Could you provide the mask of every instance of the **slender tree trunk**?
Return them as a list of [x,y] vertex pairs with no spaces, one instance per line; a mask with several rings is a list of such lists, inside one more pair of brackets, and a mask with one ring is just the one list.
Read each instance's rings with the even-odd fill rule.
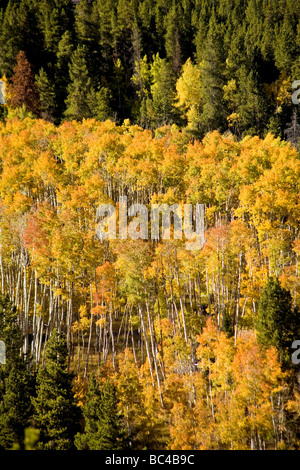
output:
[[236,313],[236,317],[234,329],[235,332],[234,337],[235,345],[236,345],[238,329],[239,315],[239,308],[240,296],[241,280],[241,276],[242,258],[242,253],[240,253],[239,258],[239,265],[238,284],[237,294]]
[[3,263],[2,250],[2,246],[1,244],[0,259],[1,276],[1,291],[3,296],[5,291],[4,278],[4,272]]
[[152,381],[152,385],[154,386],[153,373],[152,365],[152,361],[150,351],[149,343],[145,326],[145,324],[143,312],[141,305],[139,305],[139,310],[142,326],[144,336],[145,340],[146,350],[149,363],[149,364],[150,373]]
[[149,305],[147,301],[146,303],[146,308],[148,319],[151,343],[152,353],[155,369],[157,380],[157,384],[161,403],[162,409],[164,406],[163,399],[161,391],[161,386],[157,361],[156,355],[155,344],[151,319]]
[[179,297],[181,310],[183,327],[184,331],[185,342],[187,343],[188,341],[187,329],[185,315],[184,309],[182,296],[181,293],[181,287],[179,277],[179,272],[177,260],[177,255],[175,252],[175,257],[176,275],[177,283],[179,291]]
[[110,334],[111,338],[112,352],[112,356],[113,368],[115,371],[115,351],[114,336],[113,329],[112,312],[112,306],[110,306],[109,316],[110,324]]

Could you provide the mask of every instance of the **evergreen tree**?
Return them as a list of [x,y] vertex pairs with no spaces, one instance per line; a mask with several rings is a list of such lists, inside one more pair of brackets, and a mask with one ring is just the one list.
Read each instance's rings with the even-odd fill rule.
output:
[[131,112],[133,104],[132,90],[130,76],[128,80],[126,71],[121,60],[117,58],[114,63],[110,87],[112,94],[111,106],[113,110],[117,115],[119,121],[123,121],[124,119],[131,118]]
[[167,57],[171,62],[174,73],[177,78],[182,64],[181,44],[180,37],[180,31],[182,31],[181,16],[181,10],[180,6],[173,2],[172,7],[169,12],[166,18],[166,27],[165,42],[165,46]]
[[192,16],[192,23],[196,30],[194,40],[196,48],[196,55],[197,63],[200,64],[204,58],[203,56],[205,49],[204,45],[207,37],[209,26],[209,21],[211,14],[212,2],[209,0],[205,0],[200,2],[196,2]]
[[69,119],[75,119],[80,120],[84,118],[90,118],[93,116],[93,112],[90,107],[88,98],[92,89],[92,84],[87,65],[85,56],[86,54],[86,47],[79,45],[72,55],[69,67],[70,82],[67,89],[68,93],[66,101],[66,109],[64,113],[65,117]]
[[99,24],[99,13],[95,3],[90,3],[89,0],[80,0],[79,4],[76,5],[75,23],[75,27],[78,43],[86,47],[85,59],[86,59],[89,72],[93,81],[97,81],[99,73],[101,69],[101,61],[99,41],[100,41]]
[[289,11],[285,10],[283,20],[279,26],[275,30],[275,41],[274,54],[275,64],[278,69],[283,70],[289,73],[292,68],[295,57],[297,57],[299,50],[296,43],[296,32],[297,26],[295,23],[294,15],[291,15]]
[[57,110],[57,114],[61,117],[65,109],[65,101],[67,97],[67,89],[70,82],[69,69],[69,64],[71,60],[71,57],[74,51],[74,39],[71,32],[67,30],[62,36],[60,41],[58,45],[57,57],[57,61],[55,65],[55,80],[56,96],[57,100],[56,104]]
[[16,58],[19,51],[21,50],[25,51],[30,63],[39,66],[43,59],[43,41],[38,26],[36,17],[37,11],[31,0],[24,0],[21,2],[16,2],[13,0],[9,0],[8,4],[4,11],[1,19],[0,40],[0,65],[1,75],[5,74],[9,79],[13,72],[13,68],[16,64]]
[[214,9],[213,9],[209,24],[209,28],[204,47],[203,60],[200,65],[203,96],[203,110],[201,118],[201,126],[204,131],[221,130],[225,130],[226,116],[226,105],[224,99],[224,95],[223,88],[225,84],[225,65],[226,57],[224,49],[224,26],[218,22]]
[[93,21],[92,12],[92,7],[91,3],[87,0],[81,0],[76,6],[75,25],[75,29],[78,39],[80,43],[86,45],[88,48],[89,44],[97,43],[97,24]]
[[41,365],[37,375],[37,393],[36,398],[33,398],[34,412],[34,419],[36,426],[40,431],[39,449],[48,450],[69,450],[74,448],[74,437],[79,429],[80,411],[74,400],[74,395],[72,389],[72,375],[66,371],[66,361],[68,353],[66,341],[63,334],[54,329],[46,347],[44,368]]
[[16,446],[20,449],[24,449],[24,435],[26,427],[28,426],[32,411],[30,396],[33,392],[33,382],[32,378],[27,370],[23,355],[21,353],[23,342],[22,334],[18,324],[18,316],[16,310],[12,305],[8,298],[0,297],[0,339],[5,343],[5,364],[0,365],[0,449],[12,449]]
[[38,75],[36,77],[36,84],[39,96],[39,104],[40,114],[41,118],[51,121],[55,120],[54,119],[56,106],[56,99],[55,88],[53,84],[49,80],[47,74],[43,68],[41,68]]
[[63,34],[67,30],[71,31],[74,27],[74,10],[72,2],[68,0],[35,0],[34,4],[37,11],[38,22],[41,33],[43,35],[44,49],[46,53],[46,59],[47,63],[52,63],[58,50],[58,45]]
[[104,75],[108,77],[112,70],[113,65],[112,60],[114,49],[114,45],[115,41],[114,37],[115,31],[114,25],[116,20],[115,19],[115,10],[116,6],[114,0],[99,0],[96,2],[94,2],[94,8],[97,9],[98,17],[99,43],[101,55],[101,70]]
[[158,127],[171,124],[178,119],[178,113],[174,105],[175,99],[175,81],[171,66],[167,60],[160,58],[158,53],[153,59],[150,69],[152,83],[150,87],[151,97],[146,99],[147,112],[147,116],[152,127]]
[[0,404],[0,448],[11,449],[17,446],[20,450],[24,450],[24,445],[25,429],[29,426],[32,413],[32,407],[30,398],[32,391],[32,381],[24,363],[20,360],[18,366],[10,369],[8,377],[5,379],[4,384],[5,391]]
[[24,105],[27,111],[29,111],[36,115],[39,115],[39,99],[32,66],[28,61],[24,51],[20,51],[17,57],[17,64],[14,68],[14,73],[11,79],[12,83],[10,87],[10,95],[9,100],[7,100],[8,105],[14,108],[18,108]]
[[94,108],[94,117],[100,121],[104,121],[108,119],[113,119],[113,113],[110,104],[111,94],[110,90],[106,87],[101,87],[98,91],[94,92],[95,93],[91,92],[89,99],[90,99],[90,106]]
[[254,70],[250,70],[243,64],[237,73],[237,112],[239,117],[240,129],[244,135],[258,135],[263,136],[268,120],[268,115],[270,111],[270,101],[267,99],[265,91],[263,87],[260,83],[258,74]]
[[0,296],[0,338],[5,344],[5,348],[6,362],[5,369],[9,370],[10,367],[15,364],[18,363],[22,346],[22,334],[18,324],[18,315],[15,307],[13,306],[8,297]]
[[267,283],[261,295],[259,303],[257,322],[256,320],[257,337],[259,342],[263,347],[268,348],[272,346],[276,347],[279,353],[281,361],[286,367],[291,366],[291,346],[293,341],[298,338],[300,330],[300,318],[297,310],[292,307],[292,298],[290,293],[287,289],[282,288],[277,278],[270,278]]
[[126,448],[126,442],[122,428],[121,419],[117,409],[117,401],[115,388],[108,380],[100,390],[99,384],[94,374],[92,374],[90,381],[83,413],[85,421],[85,428],[82,434],[77,434],[75,438],[76,447],[80,450],[120,450]]

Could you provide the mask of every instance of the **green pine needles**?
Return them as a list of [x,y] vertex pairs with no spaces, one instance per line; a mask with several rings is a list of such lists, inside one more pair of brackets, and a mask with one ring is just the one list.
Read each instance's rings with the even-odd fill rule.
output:
[[74,396],[72,389],[72,375],[66,371],[67,349],[67,345],[64,336],[54,329],[51,336],[48,341],[45,356],[45,365],[39,369],[37,376],[36,393],[36,398],[32,399],[35,409],[33,418],[36,426],[40,431],[40,437],[38,448],[45,450],[71,450],[74,446],[74,436],[79,429],[79,424],[81,415],[80,410],[75,403]]
[[273,346],[278,350],[280,359],[283,365],[290,367],[292,366],[291,357],[291,346],[293,341],[299,337],[300,327],[300,319],[298,311],[292,307],[292,298],[290,292],[282,287],[277,278],[270,278],[267,283],[263,291],[259,302],[258,315],[256,324],[257,336],[259,342],[266,348]]
[[127,448],[127,443],[125,435],[123,431],[121,417],[118,411],[116,391],[114,386],[108,379],[101,388],[94,374],[92,374],[90,380],[89,388],[87,393],[85,406],[83,412],[85,423],[84,433],[75,435],[75,445],[80,450],[121,450]]

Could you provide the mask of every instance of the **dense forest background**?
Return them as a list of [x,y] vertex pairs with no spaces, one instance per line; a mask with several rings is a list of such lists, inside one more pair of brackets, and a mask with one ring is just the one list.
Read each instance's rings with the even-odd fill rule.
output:
[[69,0],[33,0],[11,1],[1,0],[0,5],[0,75],[11,79],[19,50],[24,51],[36,77],[38,92],[38,107],[31,103],[34,113],[58,123],[65,119],[97,118],[101,120],[109,118],[121,124],[125,118],[145,128],[155,128],[169,123],[187,127],[192,133],[201,138],[209,131],[218,130],[223,132],[229,129],[235,136],[252,135],[265,136],[268,130],[281,138],[292,117],[291,84],[300,77],[300,28],[299,24],[300,6],[296,0],[186,0],[178,2],[167,0],[126,1],[122,0],[82,0],[76,4]]
[[[300,173],[298,107],[291,102],[293,81],[300,79],[300,3],[292,0],[152,1],[82,0],[76,5],[69,1],[0,1],[0,75],[6,85],[7,103],[0,106],[0,339],[6,344],[6,363],[0,366],[0,449],[300,449],[300,393],[298,357],[291,345],[300,338],[299,201]],[[127,196],[128,204],[205,204],[205,246],[200,250],[186,250],[185,240],[120,239],[100,241],[96,235],[98,205],[108,202],[118,208],[119,196]]]

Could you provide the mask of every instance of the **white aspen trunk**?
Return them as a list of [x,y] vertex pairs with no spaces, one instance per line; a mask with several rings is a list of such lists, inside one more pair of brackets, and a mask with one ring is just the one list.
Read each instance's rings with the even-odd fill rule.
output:
[[41,358],[41,350],[42,346],[43,332],[43,327],[44,325],[43,318],[41,318],[40,323],[40,332],[39,337],[40,335],[38,350],[37,362],[39,365]]
[[145,341],[146,350],[149,363],[150,374],[151,376],[152,381],[152,385],[154,386],[153,373],[151,356],[150,351],[149,343],[145,326],[145,324],[143,312],[141,307],[139,304],[139,310],[142,326],[143,331],[144,335]]
[[112,312],[112,306],[110,306],[109,314],[110,326],[111,346],[112,344],[112,356],[113,368],[115,371],[115,351],[114,336],[113,329]]
[[188,342],[188,338],[187,331],[185,315],[182,297],[181,292],[181,287],[179,279],[179,273],[177,261],[177,254],[175,253],[176,278],[178,287],[179,289],[179,297],[181,310],[183,327],[184,331],[184,336],[186,344]]
[[134,339],[134,335],[132,323],[131,317],[131,313],[130,311],[130,316],[129,320],[130,322],[130,326],[132,341],[132,345],[133,353],[135,361],[136,365],[137,364],[137,360],[135,346]]
[[27,294],[27,268],[25,264],[24,265],[24,269],[23,286],[24,306],[24,331],[23,329],[24,335],[24,353],[25,357],[27,356],[28,348],[28,312],[27,307],[28,309]]
[[86,362],[85,366],[84,375],[85,378],[87,375],[88,364],[89,362],[90,350],[92,334],[93,322],[93,315],[91,312],[91,318],[90,325],[89,336],[87,352]]
[[33,335],[31,348],[31,352],[32,358],[33,358],[36,345],[36,333],[37,335],[36,328],[36,313],[37,307],[38,287],[38,282],[37,273],[35,269],[34,273],[35,275],[34,294],[34,300],[33,323],[33,328],[32,335]]
[[239,305],[240,297],[241,279],[241,273],[242,257],[242,253],[240,253],[239,258],[239,266],[238,285],[237,301],[236,308],[236,315],[235,328],[234,341],[235,345],[236,345],[238,329],[239,315]]
[[161,404],[162,408],[164,408],[163,397],[162,397],[160,380],[158,367],[156,355],[155,345],[153,332],[151,320],[150,311],[149,306],[147,301],[146,303],[146,308],[147,312],[148,320],[150,335],[151,342],[152,354],[154,362],[155,369],[157,381],[157,383],[160,399]]
[[207,269],[206,270],[206,286],[207,294],[208,304],[209,314],[211,317],[211,305],[210,298],[209,287],[209,283]]
[[1,244],[0,260],[1,276],[1,291],[3,296],[5,291],[4,284],[4,272],[3,263],[2,250],[2,246]]

